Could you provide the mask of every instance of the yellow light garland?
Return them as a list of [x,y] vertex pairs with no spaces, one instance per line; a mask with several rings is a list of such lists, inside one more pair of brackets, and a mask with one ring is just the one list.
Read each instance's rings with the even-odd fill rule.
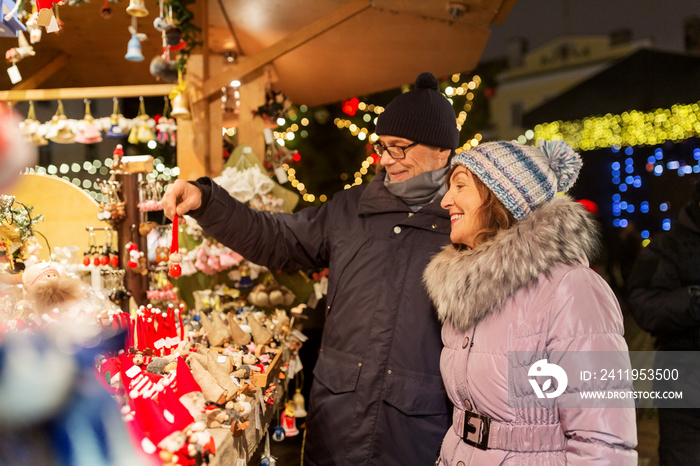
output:
[[585,151],[611,147],[617,144],[621,147],[647,145],[659,145],[666,141],[677,141],[700,136],[700,102],[686,105],[678,104],[668,109],[657,109],[650,112],[632,111],[614,115],[610,114],[598,117],[589,117],[579,120],[550,122],[537,125],[530,134],[521,135],[517,140],[523,143],[531,139],[562,139],[575,149]]

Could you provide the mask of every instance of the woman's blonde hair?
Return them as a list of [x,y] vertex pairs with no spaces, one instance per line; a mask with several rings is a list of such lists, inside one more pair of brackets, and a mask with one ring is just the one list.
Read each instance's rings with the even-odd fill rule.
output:
[[[495,236],[499,230],[509,229],[517,221],[513,215],[484,183],[468,169],[471,174],[476,187],[480,195],[484,201],[477,211],[475,216],[481,225],[486,225],[475,235],[474,244],[474,248],[486,242]],[[447,172],[447,184],[448,188],[451,177],[458,165],[456,165]]]

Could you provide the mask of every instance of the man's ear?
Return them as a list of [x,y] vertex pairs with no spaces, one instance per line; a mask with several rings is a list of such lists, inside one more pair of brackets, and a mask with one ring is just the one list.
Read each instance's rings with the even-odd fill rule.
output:
[[448,160],[451,153],[450,149],[443,148],[441,149],[440,149],[437,156],[440,161],[442,166],[446,166]]

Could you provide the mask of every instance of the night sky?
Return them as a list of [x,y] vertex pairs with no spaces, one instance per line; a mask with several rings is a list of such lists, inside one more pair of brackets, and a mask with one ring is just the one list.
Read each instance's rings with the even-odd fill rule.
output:
[[683,47],[683,27],[684,19],[689,16],[700,16],[700,0],[588,0],[584,1],[560,0],[518,0],[501,26],[492,26],[492,33],[482,56],[482,61],[489,60],[504,56],[508,39],[520,36],[528,39],[530,48],[538,47],[557,37],[565,35],[580,35],[607,34],[613,30],[625,28],[632,30],[634,39],[652,38],[655,47],[671,51],[681,51]]

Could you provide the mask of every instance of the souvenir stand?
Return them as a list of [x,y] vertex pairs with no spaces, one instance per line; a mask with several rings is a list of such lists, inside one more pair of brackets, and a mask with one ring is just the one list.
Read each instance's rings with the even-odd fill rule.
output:
[[[270,189],[243,200],[256,209],[291,212],[296,197],[277,185],[262,166],[274,122],[253,116],[266,102],[268,91],[276,82],[294,102],[311,106],[393,88],[412,81],[418,73],[426,70],[441,75],[474,68],[488,36],[488,25],[502,22],[515,0],[488,0],[477,5],[444,5],[443,1],[377,3],[364,0],[267,6],[252,0],[247,6],[263,7],[252,16],[265,17],[271,27],[251,30],[246,1],[173,0],[158,2],[155,40],[148,41],[139,17],[152,22],[143,0],[130,0],[122,15],[117,2],[105,1],[98,13],[129,36],[126,56],[118,36],[87,15],[81,0],[69,0],[67,7],[37,0],[23,17],[19,2],[3,14],[14,42],[7,54],[12,90],[0,90],[0,102],[55,100],[71,100],[169,96],[176,126],[178,167],[182,179],[219,175],[221,183],[253,179],[255,188],[272,183]],[[197,232],[196,221],[159,226],[143,209],[144,191],[154,162],[147,156],[125,156],[114,147],[110,178],[101,184],[104,195],[95,218],[106,221],[102,227],[88,221],[81,228],[90,240],[98,230],[118,237],[115,250],[94,248],[95,244],[77,244],[94,284],[97,271],[112,279],[110,300],[89,289],[90,313],[75,285],[62,303],[76,323],[89,316],[103,330],[125,338],[122,347],[106,346],[96,362],[97,378],[119,403],[123,419],[138,451],[163,464],[245,464],[272,426],[276,435],[297,433],[294,416],[304,414],[303,400],[289,396],[289,382],[301,369],[297,352],[305,337],[294,328],[307,302],[311,304],[323,295],[324,274],[313,280],[301,275],[289,277],[259,267]],[[234,118],[237,131],[237,151],[225,168],[221,155],[223,116],[221,98],[236,80],[240,97]],[[46,139],[60,140],[70,126],[58,112],[48,135],[40,132],[44,126],[28,115],[21,133],[35,144],[47,144]],[[413,59],[388,73],[367,73],[366,63],[392,63],[410,48]],[[34,322],[53,322],[53,317],[34,303]],[[79,34],[54,34],[63,24],[80,25]],[[381,30],[396,41],[378,42],[367,30]],[[445,55],[433,52],[456,43],[470,43]],[[138,123],[137,119],[121,129],[130,135]],[[106,134],[112,118],[98,118]],[[75,272],[75,254],[64,249]],[[20,319],[3,324],[3,328],[21,326]],[[80,130],[93,124],[87,113]],[[100,39],[99,47],[85,37]],[[237,37],[233,27],[247,32]],[[153,56],[149,67],[140,62]],[[150,84],[155,78],[169,84]]]

